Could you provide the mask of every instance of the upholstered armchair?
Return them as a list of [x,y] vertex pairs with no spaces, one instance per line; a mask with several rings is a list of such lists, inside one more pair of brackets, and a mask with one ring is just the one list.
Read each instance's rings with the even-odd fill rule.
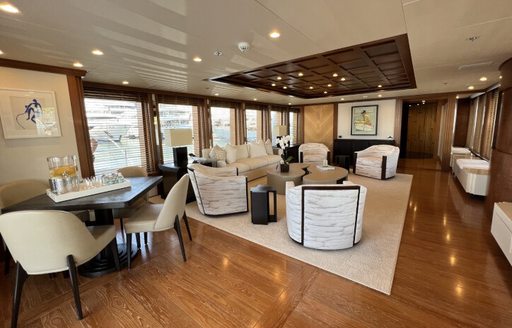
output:
[[295,241],[308,248],[327,250],[338,250],[352,247],[361,240],[366,193],[367,189],[363,186],[357,185],[347,182],[342,185],[303,185],[295,186],[290,180],[286,185],[286,215],[288,234]]
[[199,211],[205,215],[213,216],[247,212],[248,208],[247,177],[237,175],[237,169],[234,167],[214,168],[205,166],[200,164],[192,164],[188,166],[188,171],[190,179],[196,198]]
[[329,151],[328,147],[323,144],[319,143],[306,143],[300,145],[298,150],[299,156],[299,163],[313,163],[322,164],[324,160],[329,160]]
[[354,166],[353,173],[359,175],[365,176],[377,179],[388,179],[395,176],[397,168],[400,148],[390,145],[375,145],[363,150],[354,153]]

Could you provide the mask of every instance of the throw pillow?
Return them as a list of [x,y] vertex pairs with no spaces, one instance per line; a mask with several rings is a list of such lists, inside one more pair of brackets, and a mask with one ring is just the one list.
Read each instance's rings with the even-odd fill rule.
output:
[[229,144],[225,146],[226,156],[226,161],[229,165],[237,160],[237,147]]
[[213,159],[219,161],[225,161],[226,159],[226,151],[219,146],[217,145],[215,145],[210,152],[209,156]]
[[244,145],[237,145],[236,147],[237,151],[236,156],[237,160],[242,159],[248,158],[249,156],[248,148],[247,144],[242,144]]
[[272,143],[270,139],[267,139],[265,142],[265,147],[267,155],[273,155],[273,152]]
[[249,150],[250,156],[251,158],[263,156],[266,156],[267,154],[265,146],[265,144],[261,141],[257,143],[249,143]]

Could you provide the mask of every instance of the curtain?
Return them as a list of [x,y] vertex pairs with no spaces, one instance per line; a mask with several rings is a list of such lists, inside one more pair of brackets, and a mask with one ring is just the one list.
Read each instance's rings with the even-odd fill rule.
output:
[[488,92],[486,102],[486,109],[485,116],[483,121],[483,125],[481,137],[481,143],[480,152],[481,156],[487,159],[490,159],[491,153],[491,149],[493,138],[497,113],[498,104],[499,90],[495,89]]
[[265,141],[268,139],[271,139],[272,135],[271,136],[272,131],[271,130],[271,109],[269,105],[265,110],[262,110],[262,140]]
[[231,108],[231,117],[232,135],[231,137],[232,143],[239,145],[246,143],[246,128],[245,107],[243,103],[241,105],[235,108]]
[[466,145],[468,148],[473,149],[473,145],[474,139],[475,129],[476,115],[478,104],[478,98],[471,99],[470,106],[469,120],[468,127],[468,131],[467,136]]
[[194,108],[193,111],[194,118],[193,120],[194,140],[198,140],[194,144],[194,151],[197,156],[202,156],[202,149],[212,147],[212,133],[211,128],[212,124],[211,121],[210,108],[207,103],[203,101],[203,102]]
[[478,97],[477,108],[475,120],[475,130],[473,138],[473,151],[478,154],[481,154],[481,140],[485,114],[486,108],[485,109],[486,98],[485,94]]

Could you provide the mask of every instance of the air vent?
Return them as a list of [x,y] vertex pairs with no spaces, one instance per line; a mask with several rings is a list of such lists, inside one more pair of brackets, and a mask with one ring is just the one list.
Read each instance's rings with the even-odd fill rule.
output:
[[458,70],[463,70],[468,69],[479,68],[483,66],[488,66],[492,64],[494,62],[492,61],[485,61],[487,62],[483,62],[468,64],[462,65],[458,67]]

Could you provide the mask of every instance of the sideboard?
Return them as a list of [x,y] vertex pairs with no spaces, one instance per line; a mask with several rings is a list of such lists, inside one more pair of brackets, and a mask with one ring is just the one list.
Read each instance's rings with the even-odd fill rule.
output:
[[395,139],[334,139],[333,148],[333,159],[341,155],[349,157],[349,163],[353,163],[353,155],[355,151],[363,150],[373,145],[386,144],[395,145]]

